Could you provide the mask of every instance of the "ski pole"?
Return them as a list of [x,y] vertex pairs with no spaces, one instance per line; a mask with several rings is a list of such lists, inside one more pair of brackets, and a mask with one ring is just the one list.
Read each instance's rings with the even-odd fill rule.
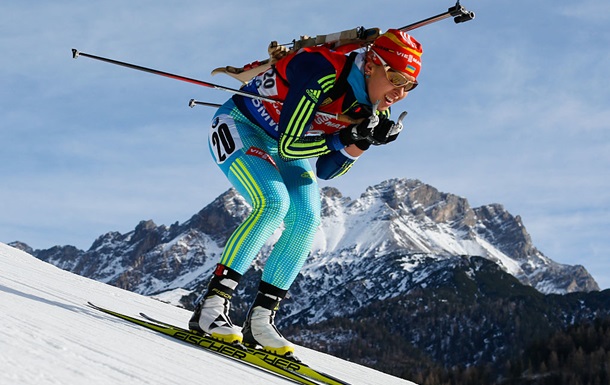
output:
[[447,12],[410,24],[398,29],[404,31],[410,31],[424,26],[433,23],[450,17],[454,17],[455,24],[465,22],[471,20],[475,18],[475,13],[471,11],[466,10],[462,5],[461,7],[459,0],[457,0],[456,5],[449,8]]
[[197,105],[199,105],[217,108],[221,107],[222,105],[220,104],[208,102],[199,101],[194,99],[191,99],[189,102],[189,107],[193,108],[194,107]]
[[[325,112],[318,111],[315,113],[322,115],[332,117],[340,121],[346,122],[352,124],[356,124],[360,123],[363,119],[354,119],[342,114],[333,115]],[[189,107],[193,108],[198,105],[210,107],[218,108],[223,105],[215,103],[201,101],[194,99],[190,99],[189,103]],[[400,123],[400,128],[395,133],[402,131],[402,125],[401,121],[406,115],[406,111],[401,114],[399,118],[398,123]],[[306,136],[315,136],[318,134],[310,134],[306,133]],[[394,134],[395,131],[392,131],[387,135]],[[376,110],[377,102],[374,106]],[[372,115],[378,119],[377,115]],[[394,126],[392,129],[395,130]]]
[[[351,124],[356,124],[360,123],[363,119],[356,119],[352,118],[347,115],[343,114],[333,114],[321,111],[316,111],[317,115],[325,116],[331,118],[344,122]],[[218,108],[222,106],[221,104],[201,101],[194,99],[190,99],[189,103],[189,107],[193,108],[198,105],[203,106]],[[276,101],[278,104],[282,102]]]
[[[283,101],[267,97],[212,83],[166,72],[145,67],[112,59],[81,52],[76,49],[72,49],[73,57],[74,58],[81,56],[137,70],[171,78],[177,80],[188,82],[194,84],[228,92],[253,99],[268,102],[281,104]],[[356,124],[358,122],[342,114],[332,114],[320,111],[318,111],[317,114],[337,119],[338,120]],[[205,105],[215,107],[220,107],[220,105],[205,102],[201,102],[191,99],[188,106],[193,107],[196,105]]]
[[170,73],[137,65],[116,60],[81,52],[76,49],[72,49],[73,58],[75,59],[81,56],[129,68],[162,76],[177,80],[188,82],[194,84],[228,92],[258,100],[276,103],[281,103],[281,101],[271,98],[258,95],[232,88],[204,81]]

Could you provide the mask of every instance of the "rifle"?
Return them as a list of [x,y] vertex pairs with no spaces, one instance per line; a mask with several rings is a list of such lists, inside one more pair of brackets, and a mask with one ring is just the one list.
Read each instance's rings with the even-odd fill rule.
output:
[[[239,68],[228,66],[215,69],[211,74],[225,73],[245,83],[253,77],[269,68],[280,58],[291,52],[295,52],[302,48],[317,45],[323,45],[341,52],[347,52],[368,46],[381,34],[379,28],[369,28],[360,27],[337,33],[325,35],[319,35],[314,38],[304,36],[285,45],[281,45],[271,41],[270,48],[270,58],[254,62]],[[263,101],[275,103],[282,103],[282,101],[205,81],[191,78],[104,57],[81,52],[76,49],[72,49],[72,55],[74,59],[81,56],[125,67],[203,86]],[[409,31],[453,16],[456,24],[471,20],[475,17],[475,13],[467,10],[457,1],[456,5],[448,9],[448,11],[399,28],[403,31]],[[217,106],[216,104],[197,101],[193,98],[189,102],[190,107],[197,105]],[[337,119],[354,123],[347,116],[337,116],[321,112],[317,114],[327,115]]]
[[[276,40],[270,43],[268,48],[269,58],[249,63],[241,67],[226,66],[214,69],[211,74],[226,74],[245,84],[256,75],[267,70],[276,62],[287,55],[303,48],[315,46],[324,46],[332,50],[342,52],[350,52],[370,45],[381,33],[380,28],[365,28],[361,26],[356,28],[326,35],[318,35],[314,37],[302,36],[287,44],[278,44]],[[475,13],[467,10],[457,0],[456,4],[445,12],[402,27],[397,29],[405,32],[413,30],[453,16],[455,24],[465,22],[475,18]]]

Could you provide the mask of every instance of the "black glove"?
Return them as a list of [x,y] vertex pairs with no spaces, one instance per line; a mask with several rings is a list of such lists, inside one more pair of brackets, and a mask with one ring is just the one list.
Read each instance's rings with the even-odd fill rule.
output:
[[385,145],[397,139],[398,133],[394,133],[395,122],[385,117],[381,117],[378,125],[374,127],[367,139],[371,144],[376,145]]
[[374,127],[370,127],[371,123],[371,117],[364,119],[361,123],[343,128],[339,133],[339,138],[342,143],[346,146],[353,144],[357,144],[355,145],[362,150],[367,150],[370,144],[367,139],[370,135]]
[[360,150],[367,151],[371,144],[369,140],[367,139],[362,139],[360,140],[359,140],[354,143],[358,149],[359,148]]

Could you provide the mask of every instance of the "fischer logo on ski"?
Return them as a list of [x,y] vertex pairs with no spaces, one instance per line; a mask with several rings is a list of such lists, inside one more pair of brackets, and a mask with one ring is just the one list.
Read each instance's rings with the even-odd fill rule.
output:
[[195,333],[177,331],[173,336],[177,339],[196,345],[200,346],[206,349],[213,351],[236,358],[240,359],[244,359],[247,354],[243,348],[235,347],[194,334]]
[[259,350],[248,348],[240,344],[228,344],[194,332],[160,321],[156,320],[141,313],[142,319],[117,312],[89,303],[90,307],[110,315],[171,337],[178,340],[201,348],[214,354],[220,355],[300,384],[311,385],[349,385],[348,383],[327,374],[315,370],[295,359],[283,357]]

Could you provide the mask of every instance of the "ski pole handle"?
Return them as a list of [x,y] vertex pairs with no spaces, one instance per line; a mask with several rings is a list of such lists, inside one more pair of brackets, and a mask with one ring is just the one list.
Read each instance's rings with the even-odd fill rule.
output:
[[407,111],[403,111],[399,116],[399,117],[396,122],[389,131],[388,133],[388,137],[390,136],[399,134],[403,129],[403,122],[402,124],[403,119],[407,116]]
[[379,124],[379,117],[377,113],[377,109],[380,102],[378,99],[373,105],[371,116],[369,118],[368,128],[371,128],[371,134],[376,126]]

